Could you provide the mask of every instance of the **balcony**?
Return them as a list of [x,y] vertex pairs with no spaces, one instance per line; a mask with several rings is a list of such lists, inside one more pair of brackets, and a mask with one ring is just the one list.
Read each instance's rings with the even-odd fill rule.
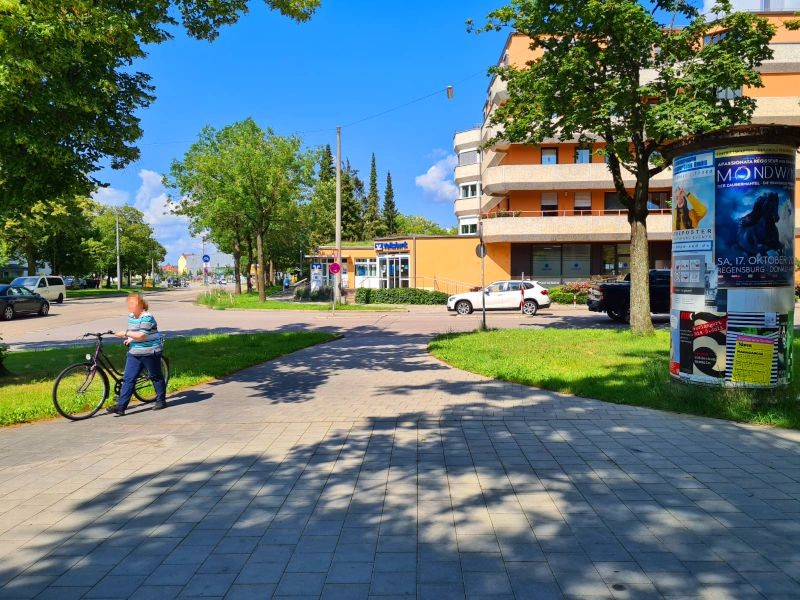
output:
[[457,218],[461,218],[469,216],[477,216],[480,211],[478,205],[479,199],[475,197],[470,198],[458,199],[454,201],[454,213]]
[[476,149],[481,143],[481,131],[480,126],[472,129],[458,132],[454,135],[454,151],[457,155],[460,151]]
[[[526,242],[545,243],[568,242],[618,242],[630,239],[630,227],[625,210],[602,211],[575,211],[525,212],[514,212],[507,216],[483,219],[483,237],[486,242]],[[672,223],[671,211],[666,209],[661,211],[652,211],[647,219],[648,237],[654,241],[671,241]]]
[[800,104],[798,104],[798,96],[776,97],[767,97],[757,97],[757,104],[751,122],[755,124],[771,124],[794,125],[800,125]]
[[[523,165],[513,165],[490,167],[486,169],[483,175],[483,189],[486,194],[502,196],[512,191],[531,190],[542,190],[546,191],[584,189],[614,189],[610,172],[604,163],[590,163],[588,164]],[[651,187],[671,187],[672,176],[671,168],[651,178]],[[635,183],[633,176],[623,170],[623,176],[626,186],[634,187]]]
[[454,170],[454,179],[456,184],[459,185],[462,183],[480,181],[481,174],[480,173],[480,165],[476,161],[476,163],[460,166],[456,166]]
[[497,106],[506,101],[508,97],[507,82],[495,75],[488,89],[488,100],[491,105]]

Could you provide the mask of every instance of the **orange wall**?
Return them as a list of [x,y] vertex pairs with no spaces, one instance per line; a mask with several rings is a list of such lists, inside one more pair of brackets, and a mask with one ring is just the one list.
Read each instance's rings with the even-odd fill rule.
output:
[[745,95],[752,97],[778,97],[797,96],[800,92],[800,74],[796,73],[765,73],[761,75],[764,87],[758,88],[745,88]]
[[[527,144],[512,144],[501,160],[500,165],[516,165],[541,164],[541,148],[558,148],[558,164],[575,164],[575,152],[579,144],[571,143],[545,143],[540,146],[536,146]],[[592,154],[591,159],[591,163],[604,163],[604,157],[596,154]],[[593,153],[598,148],[602,147],[599,143],[592,146]]]

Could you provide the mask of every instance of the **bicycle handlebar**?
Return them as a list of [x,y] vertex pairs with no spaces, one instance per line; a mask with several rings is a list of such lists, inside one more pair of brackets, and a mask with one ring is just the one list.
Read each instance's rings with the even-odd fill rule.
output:
[[107,335],[112,335],[116,332],[110,330],[109,331],[97,333],[87,333],[82,336],[83,337],[95,337],[99,339]]

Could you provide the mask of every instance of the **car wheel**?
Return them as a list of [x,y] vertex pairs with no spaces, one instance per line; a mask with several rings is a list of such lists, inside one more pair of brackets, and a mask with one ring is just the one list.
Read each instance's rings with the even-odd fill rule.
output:
[[4,309],[2,315],[4,320],[11,320],[13,319],[15,315],[13,306],[9,305],[7,305]]
[[607,313],[610,318],[614,321],[620,323],[628,323],[630,319],[630,314],[629,310],[625,310],[624,312],[615,310],[609,310]]
[[531,316],[536,316],[538,309],[538,304],[533,300],[528,299],[524,301],[524,303],[522,307],[522,311],[524,315]]
[[39,311],[39,315],[43,316],[47,316],[49,313],[49,308],[50,306],[48,302],[44,302],[41,306]]
[[59,295],[56,301],[57,301],[58,305],[59,304],[63,303],[64,299],[64,298],[63,294],[59,294]]
[[467,315],[472,313],[473,309],[471,303],[465,300],[461,300],[456,303],[455,308],[456,312],[461,315]]

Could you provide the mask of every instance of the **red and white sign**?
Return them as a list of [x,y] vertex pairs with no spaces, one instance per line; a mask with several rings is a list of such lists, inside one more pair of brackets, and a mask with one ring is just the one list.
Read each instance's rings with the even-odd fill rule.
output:
[[341,266],[339,263],[335,262],[330,265],[329,269],[330,273],[334,275],[339,274],[341,270]]

